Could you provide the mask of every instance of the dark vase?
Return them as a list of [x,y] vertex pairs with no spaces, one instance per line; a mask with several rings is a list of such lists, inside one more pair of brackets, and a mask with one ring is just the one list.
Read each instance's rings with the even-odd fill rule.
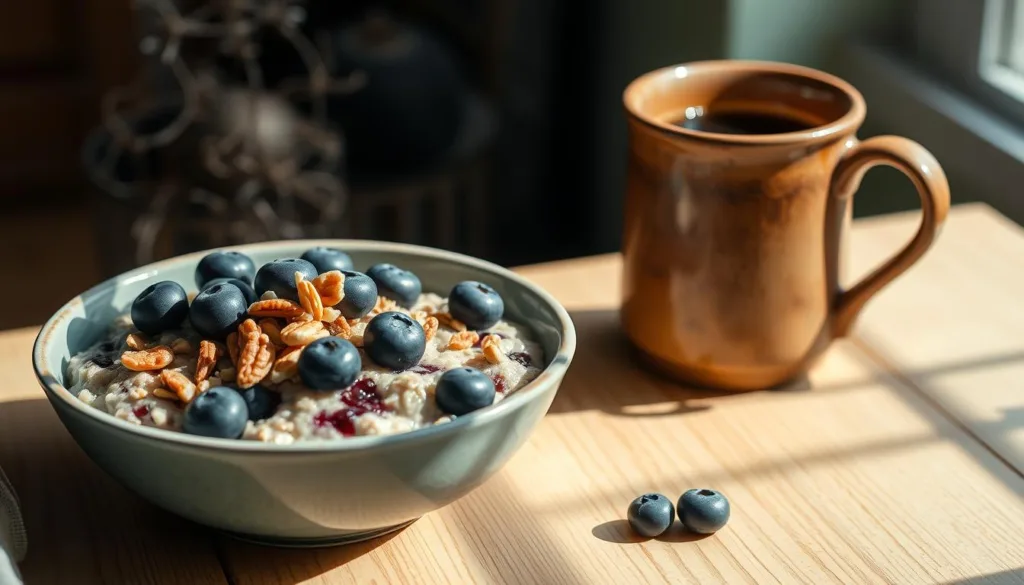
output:
[[365,76],[365,85],[351,94],[331,97],[328,106],[328,116],[342,128],[347,146],[347,161],[352,173],[381,171],[396,172],[419,168],[441,158],[453,145],[460,129],[467,95],[466,83],[455,58],[439,41],[425,32],[382,16],[373,16],[362,22],[344,28],[334,33],[332,46],[338,73],[344,75],[360,70]]

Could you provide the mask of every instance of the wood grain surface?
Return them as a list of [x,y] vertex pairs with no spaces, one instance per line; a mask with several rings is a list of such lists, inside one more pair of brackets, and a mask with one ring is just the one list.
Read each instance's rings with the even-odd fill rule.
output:
[[[1006,443],[988,439],[975,411],[950,408],[937,387],[968,403],[971,395],[1001,397],[979,411],[1022,412],[1024,391],[1011,396],[1012,380],[1003,380],[1002,395],[958,375],[957,365],[985,357],[981,349],[1012,349],[1010,323],[993,324],[1006,338],[1000,346],[976,320],[997,320],[1013,311],[1011,266],[1024,256],[1022,235],[983,209],[955,210],[935,252],[927,257],[957,280],[935,280],[937,267],[922,264],[869,305],[856,331],[864,337],[836,344],[806,379],[777,391],[734,394],[682,388],[640,368],[622,338],[617,324],[618,257],[605,256],[524,268],[520,271],[555,294],[572,312],[580,341],[577,356],[551,410],[529,442],[498,475],[460,502],[425,517],[397,534],[351,547],[315,550],[282,550],[237,543],[159,511],[122,490],[87,460],[73,444],[36,387],[28,360],[34,329],[0,332],[0,365],[9,375],[0,389],[0,461],[24,502],[32,550],[23,568],[28,583],[232,583],[236,584],[355,583],[644,583],[932,583],[939,584],[1024,583],[1024,478]],[[714,487],[730,496],[734,517],[717,535],[697,539],[678,530],[653,541],[631,537],[623,517],[630,500],[645,491],[661,491],[673,499],[690,487]],[[911,216],[857,225],[853,251],[855,264],[864,268],[893,247],[879,242],[914,222]],[[949,293],[955,318],[968,324],[951,331],[938,314],[920,315]],[[948,250],[980,242],[1004,263]],[[933,336],[957,338],[966,355],[956,355]],[[963,304],[990,302],[972,317]],[[912,294],[917,304],[887,306]],[[919,300],[922,288],[936,294],[933,301]],[[999,364],[991,364],[984,383],[999,373]],[[923,375],[915,366],[937,368],[938,374]]]

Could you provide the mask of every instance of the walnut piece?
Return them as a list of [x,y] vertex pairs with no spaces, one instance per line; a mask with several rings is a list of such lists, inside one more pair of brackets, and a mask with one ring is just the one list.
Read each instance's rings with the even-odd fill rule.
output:
[[320,296],[312,282],[305,280],[301,272],[296,271],[294,277],[300,303],[305,312],[312,316],[312,320],[320,321],[323,317],[323,311],[324,305]]
[[122,354],[121,359],[122,365],[128,369],[134,371],[149,371],[160,370],[166,367],[172,363],[174,359],[173,351],[167,346],[160,345],[152,348],[135,351],[127,351]]
[[239,342],[239,336],[235,331],[227,335],[225,342],[230,360],[232,364],[237,366],[240,347]]
[[186,338],[177,338],[172,342],[170,346],[173,352],[178,355],[190,355],[193,351],[191,343]]
[[278,322],[273,318],[264,318],[259,321],[258,324],[263,333],[267,334],[272,343],[276,346],[280,347],[286,345],[281,338],[281,328]]
[[162,370],[161,377],[164,384],[170,391],[174,392],[180,401],[187,404],[193,400],[198,393],[196,385],[185,375],[175,370]]
[[239,351],[236,378],[237,385],[241,388],[249,388],[260,382],[270,371],[276,356],[276,349],[267,336],[252,319],[247,319],[238,327]]
[[213,341],[203,340],[200,343],[195,374],[195,378],[196,382],[201,382],[209,378],[218,359],[223,355],[217,345]]
[[501,350],[500,343],[500,338],[496,335],[486,335],[481,341],[481,346],[483,353],[489,363],[498,364],[505,358],[504,354]]
[[270,383],[274,384],[278,384],[294,377],[298,374],[298,361],[303,349],[302,347],[291,347],[284,350],[275,361],[269,376]]
[[479,334],[474,331],[461,331],[452,335],[452,336],[446,349],[453,350],[464,350],[473,347],[480,339]]
[[264,317],[295,318],[300,316],[305,312],[302,306],[288,299],[280,299],[276,298],[257,301],[249,306],[248,315],[255,317]]
[[424,331],[426,340],[429,341],[435,336],[439,327],[439,322],[437,318],[433,316],[427,316],[422,324]]
[[285,326],[281,331],[281,338],[285,345],[290,346],[305,346],[320,338],[330,335],[321,321],[296,321]]
[[343,273],[336,270],[332,270],[319,275],[311,281],[312,284],[321,298],[323,306],[328,307],[332,307],[340,302],[344,297],[344,282],[345,278]]
[[136,351],[145,349],[149,343],[143,334],[136,332],[134,332],[127,335],[125,343],[128,348]]
[[439,323],[457,332],[464,332],[468,329],[466,325],[453,317],[448,313],[439,312],[433,315],[438,319]]

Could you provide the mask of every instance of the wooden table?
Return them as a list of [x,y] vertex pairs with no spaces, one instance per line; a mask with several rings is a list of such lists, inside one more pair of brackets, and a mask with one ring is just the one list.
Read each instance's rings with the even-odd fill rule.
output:
[[[942,583],[947,584],[1024,583],[1024,232],[984,206],[957,207],[932,253],[869,305],[851,340],[837,343],[806,380],[779,391],[733,394],[689,390],[651,375],[637,365],[621,339],[616,316],[619,258],[604,256],[523,268],[521,272],[550,290],[572,311],[580,341],[578,354],[553,407],[531,440],[495,478],[456,504],[421,519],[403,532],[368,543],[325,550],[274,550],[235,542],[158,510],[122,489],[83,456],[46,404],[29,368],[34,328],[0,332],[0,461],[22,499],[32,548],[22,568],[29,584],[145,583],[234,584],[355,583],[786,583]],[[719,534],[698,540],[679,532],[643,543],[630,536],[622,517],[632,497],[653,489],[674,497],[689,487],[719,488],[732,499],[733,521]],[[893,249],[915,229],[915,215],[896,215],[856,223],[852,246],[855,268],[862,273]]]

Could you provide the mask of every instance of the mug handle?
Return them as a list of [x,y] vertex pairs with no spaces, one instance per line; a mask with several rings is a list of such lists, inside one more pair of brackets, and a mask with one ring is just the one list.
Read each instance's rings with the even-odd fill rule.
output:
[[[856,144],[845,152],[832,174],[829,205],[846,201],[857,189],[866,171],[877,165],[885,164],[898,169],[913,182],[921,201],[922,219],[916,234],[906,246],[854,286],[838,294],[833,305],[833,336],[838,337],[846,336],[867,301],[894,279],[902,274],[922,256],[932,244],[949,211],[950,203],[949,187],[944,172],[932,154],[919,144],[906,138],[895,136],[877,136]],[[838,231],[839,224],[833,226]]]

